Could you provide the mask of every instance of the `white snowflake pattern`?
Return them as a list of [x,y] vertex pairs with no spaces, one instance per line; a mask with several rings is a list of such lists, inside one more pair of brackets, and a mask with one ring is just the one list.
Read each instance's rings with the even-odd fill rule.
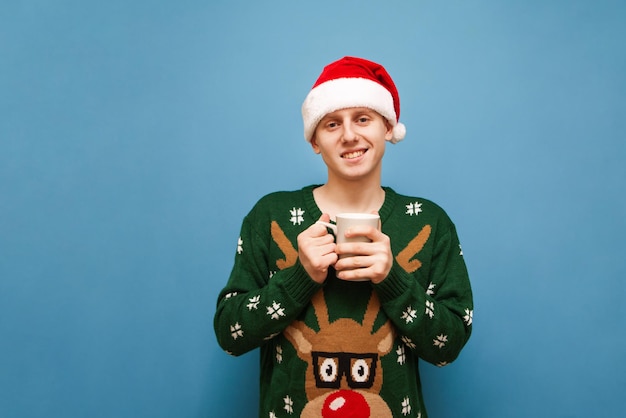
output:
[[270,280],[274,275],[276,272],[277,271],[271,271],[270,270],[269,275]]
[[432,319],[434,315],[434,302],[428,301],[426,301],[426,307],[425,314],[426,314]]
[[281,333],[279,332],[275,333],[268,335],[270,336],[264,337],[264,341],[268,341],[272,339]]
[[277,418],[277,415],[272,411],[270,411],[269,416],[269,418]]
[[270,315],[271,319],[278,319],[282,316],[285,316],[284,308],[281,307],[280,303],[273,301],[272,306],[267,306],[267,314]]
[[401,365],[403,365],[404,364],[406,360],[406,356],[404,346],[400,345],[399,345],[396,351],[397,356],[397,362]]
[[464,319],[464,320],[467,326],[469,326],[472,324],[473,320],[473,310],[467,309],[465,309],[466,316],[465,314]]
[[247,303],[247,307],[250,311],[253,309],[258,309],[258,306],[260,302],[260,295],[257,295],[249,299],[250,303],[248,305]]
[[447,335],[441,334],[440,333],[433,341],[433,345],[434,345],[441,349],[441,348],[445,346],[446,342],[448,342],[448,338]]
[[237,248],[237,252],[238,254],[242,254],[243,250],[243,241],[241,237],[238,238]]
[[292,399],[288,396],[286,396],[283,400],[285,404],[284,409],[290,414],[294,413],[293,412],[293,403]]
[[229,299],[233,297],[237,296],[238,292],[229,292],[231,293],[227,293],[224,297],[225,299]]
[[401,339],[405,345],[412,349],[414,349],[416,348],[416,344],[409,338],[405,336],[402,336]]
[[404,416],[409,415],[411,411],[411,407],[409,398],[407,397],[405,397],[402,402],[401,404],[402,408],[402,413]]
[[281,364],[283,359],[282,354],[282,347],[281,345],[277,345],[276,348],[276,359],[277,363]]
[[423,211],[421,210],[422,203],[420,203],[416,201],[416,202],[406,205],[407,211],[404,213],[411,216],[415,215],[416,216]]
[[431,296],[435,294],[435,290],[434,290],[436,286],[434,283],[430,282],[430,283],[426,292],[426,294]]
[[295,225],[300,225],[304,220],[303,216],[305,212],[305,211],[300,208],[296,209],[294,206],[290,211],[291,216],[290,221]]
[[462,256],[463,256],[463,251],[460,243],[459,246],[459,252],[460,250],[459,255]]
[[412,320],[416,318],[416,310],[409,306],[402,314],[401,319],[405,320],[407,324],[414,321]]
[[231,335],[235,341],[238,337],[243,337],[243,331],[241,326],[238,322],[235,324],[230,326]]

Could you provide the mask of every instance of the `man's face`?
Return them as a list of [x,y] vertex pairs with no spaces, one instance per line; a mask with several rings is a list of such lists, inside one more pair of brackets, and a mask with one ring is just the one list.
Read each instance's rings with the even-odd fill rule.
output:
[[318,124],[311,142],[314,151],[321,155],[328,168],[329,180],[334,176],[346,180],[358,180],[370,178],[380,181],[381,164],[385,149],[386,141],[392,138],[392,128],[382,116],[371,109],[358,107],[343,109],[327,114]]

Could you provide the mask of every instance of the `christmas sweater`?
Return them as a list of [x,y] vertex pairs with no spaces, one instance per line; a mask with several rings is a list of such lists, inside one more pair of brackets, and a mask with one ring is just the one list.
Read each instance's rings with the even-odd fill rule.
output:
[[473,298],[467,271],[455,226],[442,208],[428,200],[400,195],[385,186],[385,201],[379,211],[383,233],[390,237],[394,263],[388,277],[380,283],[342,281],[330,269],[325,283],[319,284],[310,278],[298,260],[297,236],[321,217],[313,196],[314,185],[297,191],[272,193],[260,199],[243,221],[232,271],[226,286],[219,294],[214,322],[218,343],[227,353],[237,356],[260,347],[260,395],[259,416],[268,418],[357,416],[386,417],[426,417],[418,368],[418,359],[443,367],[456,359],[472,332]]

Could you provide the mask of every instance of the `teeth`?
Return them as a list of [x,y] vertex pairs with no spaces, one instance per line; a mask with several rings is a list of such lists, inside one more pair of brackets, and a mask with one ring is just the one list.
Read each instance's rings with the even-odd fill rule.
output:
[[344,154],[343,154],[342,158],[350,159],[359,157],[360,156],[364,154],[366,152],[363,150],[359,150],[361,151],[356,151]]

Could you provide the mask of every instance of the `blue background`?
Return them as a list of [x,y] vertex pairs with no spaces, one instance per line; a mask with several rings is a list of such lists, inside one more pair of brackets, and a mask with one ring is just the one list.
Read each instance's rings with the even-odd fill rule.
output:
[[233,359],[218,349],[211,326],[216,298],[230,271],[242,218],[263,193],[325,181],[325,167],[302,138],[300,104],[324,65],[344,55],[358,55],[383,63],[399,87],[407,139],[387,149],[383,181],[398,191],[430,198],[444,207],[458,226],[475,293],[474,334],[460,358],[447,368],[423,367],[426,402],[432,417],[615,417],[626,411],[626,289],[626,47],[626,3],[619,1],[247,1],[23,1],[0,4],[0,417],[168,417],[255,416],[257,403],[258,351]]

